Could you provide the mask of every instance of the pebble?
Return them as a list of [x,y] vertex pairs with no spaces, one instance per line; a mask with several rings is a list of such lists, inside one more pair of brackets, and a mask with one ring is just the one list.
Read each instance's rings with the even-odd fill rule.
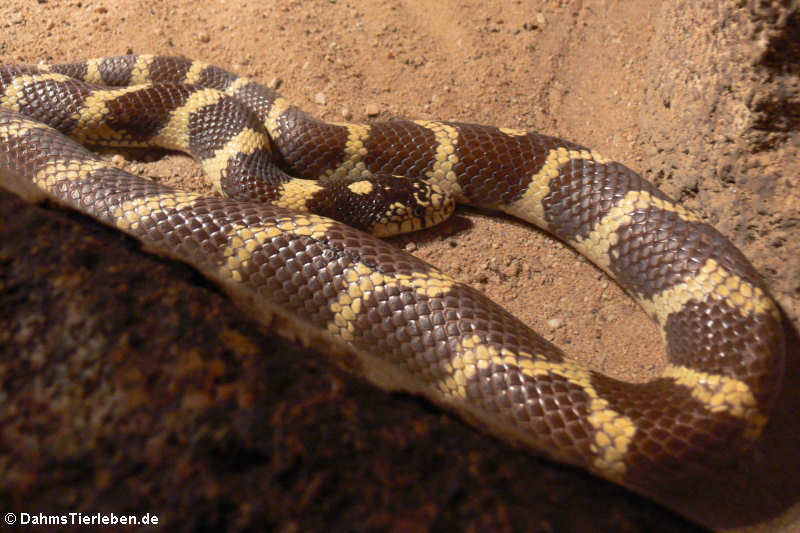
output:
[[557,318],[552,318],[547,321],[547,323],[548,327],[552,329],[557,329],[563,326],[563,322],[561,319]]
[[207,43],[210,42],[210,35],[207,33],[203,32],[198,35],[198,40],[203,43]]
[[316,103],[321,105],[325,105],[327,101],[325,94],[321,92],[317,92],[319,93],[316,93],[314,98]]
[[365,106],[365,111],[366,115],[372,117],[376,116],[380,114],[380,109],[378,105],[374,103],[370,103]]
[[347,107],[342,107],[341,112],[340,112],[342,117],[346,120],[351,120],[352,118],[352,114],[351,110]]

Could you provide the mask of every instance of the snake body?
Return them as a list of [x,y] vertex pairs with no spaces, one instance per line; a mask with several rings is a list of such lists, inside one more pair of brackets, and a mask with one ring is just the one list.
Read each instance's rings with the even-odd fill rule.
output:
[[[224,287],[239,304],[286,335],[343,355],[349,368],[381,388],[419,394],[459,414],[478,427],[555,460],[575,465],[657,499],[747,449],[763,431],[783,372],[784,342],[778,310],[756,270],[724,236],[626,167],[577,144],[527,131],[451,122],[395,120],[376,124],[331,124],[314,119],[267,87],[206,64],[181,58],[140,55],[98,59],[64,65],[0,68],[0,184],[35,202],[47,197],[139,238],[146,248],[187,262]],[[624,287],[661,326],[670,361],[662,375],[647,383],[625,383],[581,366],[478,292],[392,246],[347,225],[300,209],[335,216],[350,210],[316,194],[320,187],[344,188],[368,203],[397,174],[412,179],[404,195],[417,198],[415,208],[388,191],[381,204],[419,215],[400,223],[384,213],[378,217],[388,233],[411,230],[434,221],[433,205],[449,207],[449,200],[502,211],[542,227],[579,250]],[[88,144],[158,145],[192,151],[218,188],[234,198],[198,196],[134,176],[114,167],[45,124]],[[253,168],[278,175],[262,181],[252,177]]]

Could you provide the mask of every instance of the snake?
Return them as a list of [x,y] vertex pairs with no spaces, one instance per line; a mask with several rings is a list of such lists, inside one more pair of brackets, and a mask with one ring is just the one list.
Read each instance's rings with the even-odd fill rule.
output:
[[[737,247],[694,212],[680,205],[634,171],[579,144],[525,130],[446,121],[397,119],[363,124],[323,122],[311,116],[267,86],[212,65],[181,57],[129,55],[69,63],[0,67],[0,185],[34,203],[49,202],[75,210],[138,239],[144,250],[186,262],[223,288],[245,313],[288,339],[319,349],[351,372],[382,389],[421,395],[485,432],[551,460],[575,466],[662,502],[695,476],[707,476],[753,446],[763,432],[782,382],[785,349],[780,312],[761,276]],[[625,382],[593,370],[564,353],[479,292],[378,237],[431,226],[449,216],[455,203],[506,213],[545,230],[576,249],[617,282],[659,326],[668,360],[661,374],[644,383]],[[206,195],[184,191],[126,172],[84,146],[154,146],[191,153],[220,194]]]

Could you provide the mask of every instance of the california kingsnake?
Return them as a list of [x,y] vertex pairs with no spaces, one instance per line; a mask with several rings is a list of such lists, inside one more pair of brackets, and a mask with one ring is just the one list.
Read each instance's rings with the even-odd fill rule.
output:
[[[347,354],[350,368],[381,388],[421,394],[506,440],[528,446],[540,454],[581,467],[658,499],[659,495],[733,457],[759,437],[780,384],[785,345],[778,311],[758,273],[726,238],[629,169],[577,144],[525,131],[449,122],[396,120],[377,124],[331,124],[317,121],[264,86],[212,66],[184,59],[141,55],[99,59],[66,65],[0,68],[0,121],[0,184],[33,201],[47,198],[85,213],[140,239],[147,248],[186,262],[220,284],[259,321],[281,317],[282,334]],[[576,248],[620,283],[662,327],[670,361],[662,376],[644,384],[625,383],[581,367],[487,298],[388,244],[328,218],[296,212],[298,206],[320,207],[325,215],[348,214],[349,208],[314,196],[320,185],[279,176],[263,182],[246,173],[255,167],[270,175],[279,168],[299,178],[319,178],[364,199],[398,175],[409,177],[403,198],[417,198],[413,207],[387,187],[378,220],[392,231],[415,229],[415,222],[394,222],[385,206],[435,221],[434,206],[449,211],[449,200],[504,211],[544,228]],[[222,191],[282,203],[284,207],[236,199],[199,197],[133,176],[103,161],[42,123],[90,144],[157,145],[191,151]],[[377,174],[377,182],[361,180]]]

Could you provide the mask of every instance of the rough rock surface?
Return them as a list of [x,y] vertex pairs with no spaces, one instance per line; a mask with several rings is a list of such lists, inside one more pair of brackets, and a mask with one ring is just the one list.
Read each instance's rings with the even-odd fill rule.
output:
[[417,399],[380,392],[334,369],[319,355],[259,333],[221,294],[188,268],[144,255],[133,242],[80,216],[42,211],[0,191],[0,211],[16,215],[0,226],[0,376],[2,380],[0,463],[0,498],[4,510],[55,515],[73,512],[158,516],[163,530],[174,531],[578,531],[691,531],[695,528],[660,507],[579,471],[543,462],[479,433]]

